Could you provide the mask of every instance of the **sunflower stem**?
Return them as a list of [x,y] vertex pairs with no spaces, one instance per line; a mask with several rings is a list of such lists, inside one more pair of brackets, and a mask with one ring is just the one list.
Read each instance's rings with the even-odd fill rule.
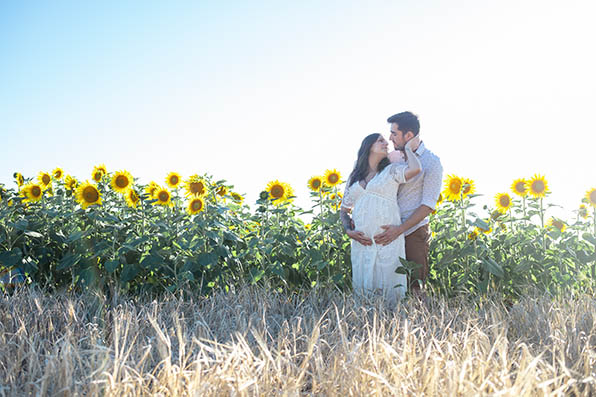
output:
[[542,241],[542,246],[544,252],[546,249],[546,232],[544,228],[544,217],[543,200],[544,199],[540,198],[540,219],[541,223]]

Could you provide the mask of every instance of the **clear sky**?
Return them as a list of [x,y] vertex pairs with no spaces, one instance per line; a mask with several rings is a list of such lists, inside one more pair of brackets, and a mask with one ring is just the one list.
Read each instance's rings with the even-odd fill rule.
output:
[[476,180],[477,190],[491,200],[495,193],[508,190],[513,179],[540,173],[547,177],[552,194],[550,201],[573,211],[587,190],[596,186],[595,148],[596,60],[594,48],[596,7],[592,1],[291,1],[48,1],[2,1],[0,5],[0,182],[14,187],[12,173],[17,170],[28,176],[59,166],[80,179],[88,179],[94,165],[105,163],[109,171],[127,169],[144,184],[154,179],[161,184],[170,170],[187,175],[206,172],[231,183],[252,202],[272,178],[292,184],[303,207],[308,205],[307,178],[335,167],[346,177],[352,168],[361,139],[373,131],[388,135],[387,116],[408,109],[418,114],[421,120],[421,136],[427,147],[440,156],[446,174],[456,174]]

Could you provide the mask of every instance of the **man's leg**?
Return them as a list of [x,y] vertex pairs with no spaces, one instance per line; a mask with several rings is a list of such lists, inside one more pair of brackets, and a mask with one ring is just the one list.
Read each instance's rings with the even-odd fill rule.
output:
[[415,293],[420,292],[420,287],[424,288],[429,271],[428,255],[429,253],[429,225],[427,224],[419,228],[405,237],[406,259],[422,266],[412,271],[411,277],[409,283],[410,291]]

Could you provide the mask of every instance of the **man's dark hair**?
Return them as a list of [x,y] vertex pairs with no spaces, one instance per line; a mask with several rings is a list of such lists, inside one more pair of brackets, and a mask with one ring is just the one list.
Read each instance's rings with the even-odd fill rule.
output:
[[[358,152],[356,164],[348,179],[347,185],[350,186],[355,182],[359,182],[360,180],[364,180],[368,172],[369,163],[368,162],[371,148],[381,135],[382,134],[374,133],[365,137]],[[377,172],[381,172],[384,168],[390,164],[389,158],[385,157],[378,163]]]
[[394,115],[388,118],[387,121],[389,123],[395,123],[398,125],[398,129],[404,133],[404,134],[411,130],[415,137],[419,134],[420,124],[417,116],[411,112],[406,111]]

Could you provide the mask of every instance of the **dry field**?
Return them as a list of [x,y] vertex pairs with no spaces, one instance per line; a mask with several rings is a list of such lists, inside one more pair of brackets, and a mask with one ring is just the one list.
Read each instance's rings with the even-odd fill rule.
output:
[[219,294],[207,299],[170,297],[154,301],[135,301],[121,297],[104,300],[88,295],[47,294],[27,289],[0,297],[0,396],[43,395],[61,396],[82,395],[134,396],[139,395],[181,396],[306,395],[336,396],[396,395],[453,396],[484,395],[513,396],[596,395],[596,299],[585,295],[567,299],[527,298],[509,309],[498,303],[434,298],[425,303],[409,301],[392,310],[374,302],[365,304],[335,291],[315,291],[291,297],[248,286],[237,293]]

